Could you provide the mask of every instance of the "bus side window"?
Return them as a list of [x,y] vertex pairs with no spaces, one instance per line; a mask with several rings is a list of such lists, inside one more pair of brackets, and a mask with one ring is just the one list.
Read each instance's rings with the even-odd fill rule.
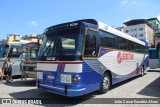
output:
[[88,34],[86,37],[85,50],[85,56],[96,56],[96,39],[94,35],[92,35]]
[[134,52],[134,43],[133,42],[128,40],[128,49],[129,51]]
[[115,38],[117,39],[117,49],[124,50],[128,50],[127,40],[121,37],[120,37]]

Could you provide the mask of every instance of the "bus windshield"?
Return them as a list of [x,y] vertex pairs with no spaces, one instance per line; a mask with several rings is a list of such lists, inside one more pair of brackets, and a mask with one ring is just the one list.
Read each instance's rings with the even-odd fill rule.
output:
[[14,45],[10,45],[9,52],[8,53],[8,57],[12,58],[12,57],[16,58],[20,58],[18,57],[22,54],[23,48],[22,46]]
[[27,48],[25,52],[24,52],[20,55],[19,59],[24,60],[36,60],[38,55],[37,52],[38,54],[38,49],[36,48]]
[[28,59],[25,52],[24,52],[20,55],[19,59],[23,60]]
[[43,44],[41,46],[39,53],[39,60],[50,60],[67,61],[73,61],[82,60],[82,55],[83,39],[82,29],[78,28],[73,28],[71,29],[67,29],[57,30],[50,33],[46,33],[44,36],[43,40]]
[[9,48],[9,46],[7,45],[0,45],[0,58],[4,58],[7,57],[8,52]]
[[37,59],[37,55],[38,49],[36,48],[28,48],[26,51],[26,58],[30,60],[36,60]]

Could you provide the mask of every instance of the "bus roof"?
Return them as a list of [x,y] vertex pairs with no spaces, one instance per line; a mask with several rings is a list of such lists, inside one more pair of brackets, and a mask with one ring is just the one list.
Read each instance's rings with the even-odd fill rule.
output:
[[145,43],[131,36],[116,29],[103,23],[99,21],[98,23],[99,25],[99,29],[103,30],[104,31],[108,32],[112,34],[114,34],[121,37],[129,40],[137,43],[145,46]]
[[88,28],[89,27],[95,29],[100,29],[102,30],[110,33],[121,37],[137,43],[145,46],[145,43],[131,36],[116,29],[101,22],[94,19],[85,19],[81,20],[78,20],[71,22],[59,24],[46,28],[44,32],[46,33],[46,32],[61,28],[68,27],[73,27],[68,25],[72,23],[76,23],[81,22],[86,24]]

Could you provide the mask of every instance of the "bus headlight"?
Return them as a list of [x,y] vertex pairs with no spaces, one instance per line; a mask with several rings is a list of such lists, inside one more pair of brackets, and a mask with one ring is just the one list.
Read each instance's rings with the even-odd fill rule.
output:
[[81,81],[81,77],[78,75],[74,75],[73,78],[73,83],[75,83],[75,84],[80,82]]

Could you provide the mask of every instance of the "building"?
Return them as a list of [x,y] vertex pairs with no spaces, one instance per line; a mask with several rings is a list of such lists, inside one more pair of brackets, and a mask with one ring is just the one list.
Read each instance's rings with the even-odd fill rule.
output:
[[154,35],[154,47],[157,47],[157,44],[160,44],[160,32],[156,32]]
[[133,37],[134,37],[143,41],[145,41],[149,44],[147,45],[150,46],[153,44],[153,31],[152,26],[148,23],[146,19],[133,19],[135,20],[131,20],[123,23],[125,26],[123,28],[123,32],[128,34],[132,36]]
[[151,19],[147,19],[147,22],[151,25],[153,30],[156,31],[160,30],[160,20],[159,22],[158,18],[149,18]]
[[29,35],[26,35],[22,37],[21,38],[21,42],[23,40],[27,40],[31,42],[37,42],[39,40],[37,39],[42,39],[43,34],[42,36],[42,34],[37,35],[33,34]]
[[124,32],[124,26],[120,27],[116,27],[116,29],[122,32]]
[[0,42],[8,42],[4,39],[0,39]]
[[36,35],[34,34],[30,34],[32,35],[25,35],[22,37],[21,38],[21,39],[26,40],[31,40],[36,38]]
[[21,36],[21,41],[26,41],[33,42],[37,42],[38,40],[35,34],[30,34],[32,35],[26,35],[22,37]]
[[8,34],[7,39],[8,43],[10,43],[14,41],[18,41],[17,40],[19,41],[20,39],[20,35],[10,34]]

